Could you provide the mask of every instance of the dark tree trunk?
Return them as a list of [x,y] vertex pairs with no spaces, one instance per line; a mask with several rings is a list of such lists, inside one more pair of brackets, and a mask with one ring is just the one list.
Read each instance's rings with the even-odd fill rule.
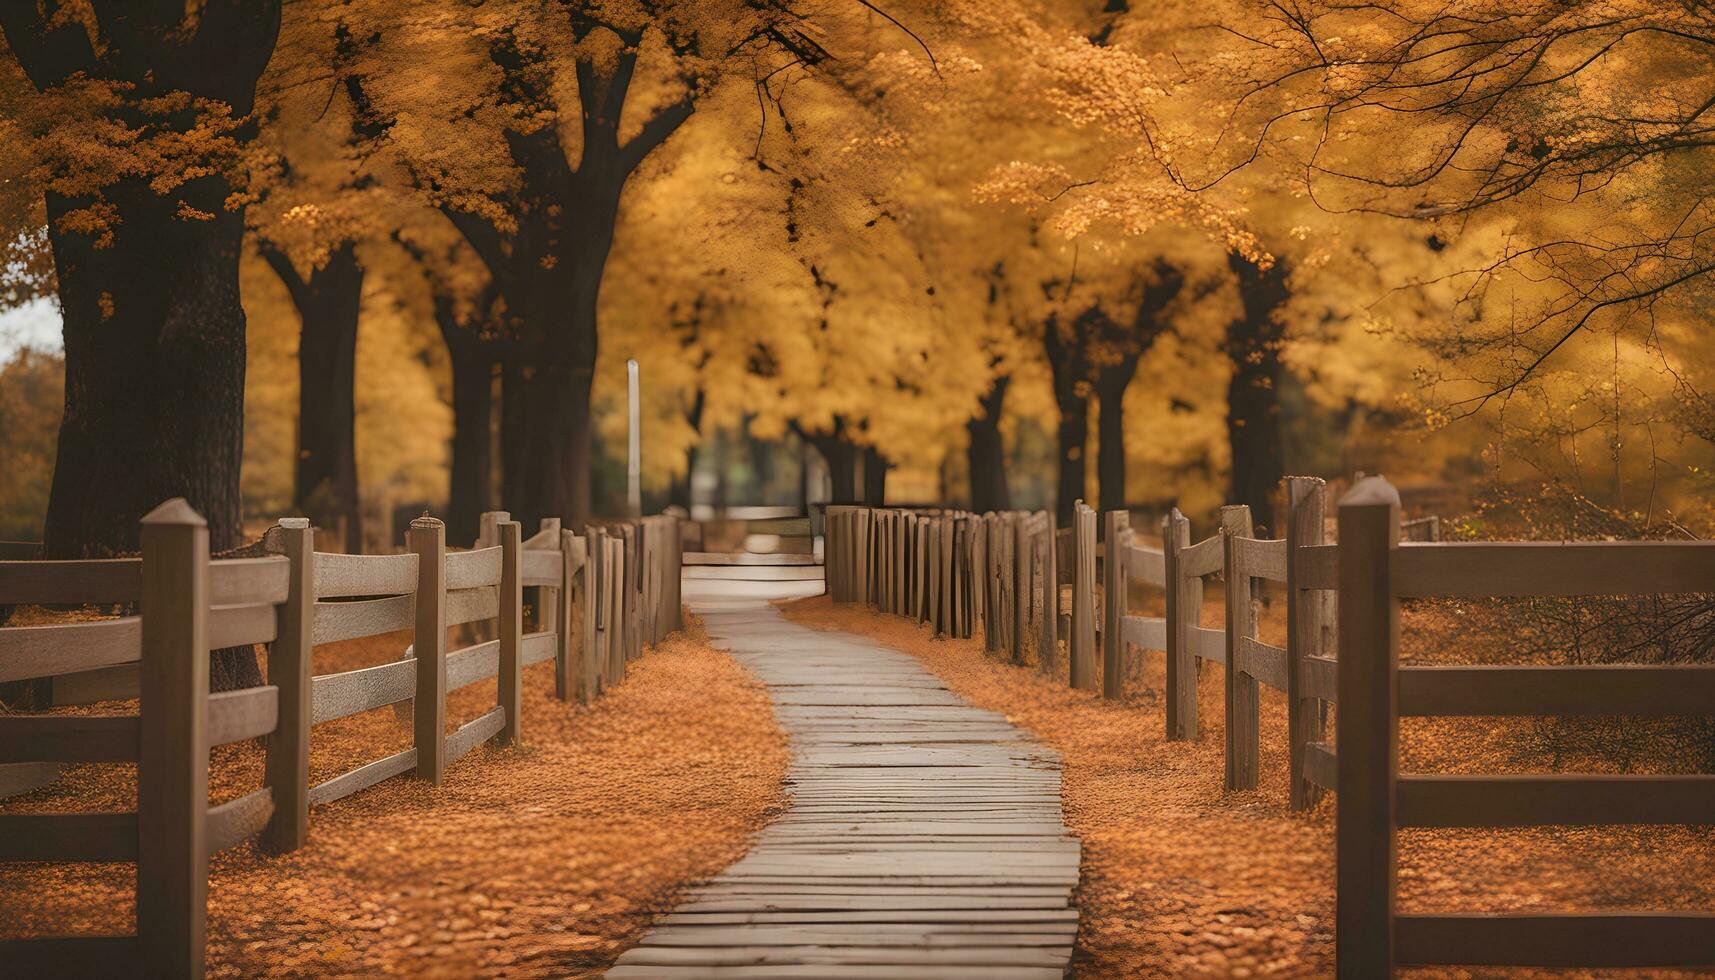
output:
[[967,456],[972,510],[978,513],[1000,512],[1010,509],[1010,497],[1005,465],[1005,451],[1000,429],[1005,397],[1011,378],[1006,374],[995,378],[989,390],[980,401],[981,413],[967,422],[968,441]]
[[1098,373],[1095,387],[1098,398],[1098,433],[1099,439],[1097,469],[1100,509],[1104,511],[1123,510],[1127,507],[1124,401],[1126,392],[1137,370],[1140,355],[1127,355],[1116,364],[1102,368]]
[[801,438],[815,446],[823,457],[828,467],[831,487],[829,503],[839,505],[856,504],[861,502],[858,480],[858,461],[864,449],[845,437],[846,424],[844,419],[836,416],[832,432],[808,432],[794,423],[792,428]]
[[[693,504],[692,482],[698,457],[699,445],[694,441],[685,451],[686,459],[685,471],[683,477],[674,479],[670,487],[670,504],[681,508],[688,514]],[[700,387],[695,393],[692,403],[686,410],[686,419],[694,432],[701,437],[701,420],[706,403],[706,394]]]
[[1087,316],[1101,316],[1096,309],[1080,315],[1074,327],[1078,334],[1070,345],[1062,334],[1057,317],[1050,317],[1044,326],[1044,345],[1051,371],[1053,390],[1058,411],[1056,520],[1059,527],[1071,526],[1075,502],[1086,498],[1086,450],[1088,438],[1088,387],[1089,365],[1081,340]]
[[[47,558],[79,558],[136,551],[139,518],[165,499],[182,495],[208,522],[212,549],[226,551],[240,542],[245,324],[237,283],[245,220],[243,206],[228,206],[234,189],[215,163],[213,171],[158,194],[142,179],[127,177],[102,187],[99,199],[46,194],[46,214],[64,325],[66,399],[43,539]],[[253,110],[256,82],[274,50],[280,23],[280,0],[208,0],[189,15],[184,4],[98,4],[90,12],[103,46],[95,49],[79,18],[61,16],[56,5],[17,3],[0,6],[0,28],[13,55],[37,90],[46,91],[77,75],[115,84],[118,103],[106,112],[122,126],[184,133],[200,125],[195,109],[151,101],[174,91],[229,105],[234,118],[245,118]],[[221,690],[262,681],[254,654],[247,649],[218,652],[211,662],[211,686]],[[98,243],[103,232],[71,229],[61,223],[69,213],[98,204],[112,212],[111,241]],[[255,134],[248,125],[234,134],[242,144]]]
[[452,374],[452,406],[454,418],[447,513],[447,537],[450,544],[466,548],[475,542],[480,530],[480,514],[492,508],[493,426],[493,392],[494,362],[485,342],[467,325],[459,323],[449,306],[437,303],[436,319],[448,348]]
[[500,507],[510,510],[516,510],[520,504],[523,484],[524,428],[527,401],[524,370],[516,356],[510,356],[500,361],[501,396],[499,413],[500,463]]
[[873,447],[864,447],[863,452],[863,503],[871,507],[885,507],[885,492],[887,471],[893,467],[885,456]]
[[1231,502],[1250,506],[1253,521],[1263,528],[1273,523],[1272,503],[1284,474],[1279,390],[1283,369],[1280,356],[1284,327],[1276,317],[1290,296],[1287,283],[1289,269],[1283,261],[1266,270],[1238,255],[1229,255],[1229,265],[1237,277],[1243,313],[1227,326],[1226,352],[1232,367],[1228,398],[1228,434],[1231,457]]
[[300,377],[298,441],[293,502],[296,509],[322,528],[343,527],[345,552],[357,555],[364,550],[355,447],[355,357],[364,275],[353,244],[348,242],[333,252],[325,265],[305,277],[299,274],[286,254],[265,243],[260,252],[288,289],[300,319],[299,373]]

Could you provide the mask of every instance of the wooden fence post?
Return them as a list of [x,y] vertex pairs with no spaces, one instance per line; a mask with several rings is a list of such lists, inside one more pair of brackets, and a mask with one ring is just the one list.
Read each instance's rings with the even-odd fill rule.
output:
[[416,666],[416,681],[413,708],[417,776],[440,785],[445,762],[444,720],[445,716],[446,654],[445,528],[442,521],[424,515],[412,521],[409,532],[410,548],[418,557],[418,575],[415,608],[414,650]]
[[136,907],[141,964],[153,976],[201,978],[204,974],[207,867],[206,829],[208,752],[206,726],[209,673],[208,612],[209,605],[208,536],[206,521],[179,497],[157,507],[141,519],[142,559],[138,769]]
[[264,782],[271,792],[274,809],[261,837],[264,848],[273,853],[283,853],[304,846],[308,832],[309,744],[313,703],[312,635],[315,599],[313,530],[308,518],[283,518],[264,538],[269,551],[283,555],[291,562],[287,601],[276,609],[276,640],[270,645],[267,660],[268,682],[277,688],[277,727],[266,739]]
[[609,687],[621,684],[627,675],[628,663],[625,630],[625,593],[628,559],[626,543],[622,534],[608,536],[606,543],[609,555],[604,593],[607,603],[605,622],[609,669]]
[[621,527],[621,538],[624,544],[624,560],[622,632],[625,662],[628,664],[641,656],[641,606],[643,571],[641,532],[640,525],[628,523]]
[[[557,593],[556,676],[556,697],[561,700],[568,700],[576,693],[581,701],[587,701],[585,659],[588,640],[587,622],[579,622],[573,610],[583,610],[583,619],[588,620],[588,603],[577,591],[577,577],[581,568],[586,593],[589,579],[586,542],[571,531],[562,529],[559,535],[561,558],[561,584]],[[577,622],[580,642],[575,645],[573,640],[574,622]]]
[[[539,586],[534,588],[536,598],[534,604],[537,631],[556,631],[559,614],[558,588],[550,586]],[[558,517],[541,518],[539,525],[539,533],[545,533],[556,548],[560,546],[561,521]]]
[[1190,740],[1198,737],[1198,689],[1199,663],[1194,645],[1203,599],[1203,582],[1201,577],[1186,573],[1180,559],[1181,552],[1191,545],[1189,521],[1175,507],[1164,520],[1163,529],[1167,632],[1166,671],[1167,702],[1166,707],[1166,740]]
[[1251,537],[1253,530],[1252,518],[1247,505],[1229,505],[1221,508],[1220,515],[1224,554],[1223,559],[1226,619],[1225,630],[1225,750],[1224,785],[1227,790],[1253,789],[1257,787],[1260,715],[1258,681],[1237,667],[1242,639],[1256,636],[1254,581],[1237,560],[1237,537]]
[[608,666],[602,626],[605,615],[604,575],[608,559],[608,550],[603,529],[585,525],[585,562],[582,587],[583,607],[580,700],[586,704],[598,697],[606,687]]
[[1129,513],[1124,510],[1106,513],[1103,580],[1104,584],[1103,641],[1103,697],[1117,700],[1123,697],[1123,664],[1124,654],[1123,621],[1128,609],[1127,579],[1125,555],[1130,543]]
[[1302,693],[1306,656],[1324,656],[1329,623],[1326,592],[1301,589],[1299,582],[1299,550],[1306,547],[1325,543],[1325,483],[1315,477],[1289,477],[1286,482],[1287,517],[1286,526],[1287,554],[1287,695],[1289,730],[1290,806],[1297,811],[1314,805],[1324,793],[1321,787],[1304,778],[1305,745],[1325,739],[1325,703]]
[[1011,662],[1016,665],[1025,665],[1025,645],[1032,602],[1031,587],[1031,570],[1033,558],[1028,530],[1028,513],[1012,514],[1012,519],[1013,627],[1011,639]]
[[1391,560],[1399,535],[1399,496],[1394,488],[1378,476],[1359,481],[1342,499],[1339,509],[1339,643],[1337,750],[1338,778],[1336,904],[1336,974],[1344,980],[1391,977],[1394,969],[1395,847],[1396,816],[1398,607],[1391,581]]
[[515,521],[507,521],[497,526],[499,545],[502,549],[502,577],[499,585],[498,638],[498,702],[505,712],[499,742],[503,745],[518,745],[521,741],[523,608],[521,536],[521,525]]
[[1038,570],[1042,580],[1043,602],[1039,656],[1039,671],[1052,677],[1058,672],[1058,603],[1057,536],[1053,511],[1044,511],[1045,521],[1036,546],[1038,550]]
[[1095,556],[1096,539],[1095,512],[1079,500],[1074,506],[1074,520],[1070,537],[1070,559],[1072,564],[1071,619],[1068,638],[1069,658],[1069,683],[1073,689],[1097,691],[1095,655]]

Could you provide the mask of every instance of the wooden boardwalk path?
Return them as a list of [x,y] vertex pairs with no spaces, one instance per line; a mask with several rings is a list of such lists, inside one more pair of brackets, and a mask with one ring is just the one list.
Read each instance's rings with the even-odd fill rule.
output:
[[811,630],[788,622],[758,595],[778,594],[786,584],[719,583],[700,590],[687,580],[686,597],[707,622],[709,635],[767,684],[795,754],[788,780],[791,810],[762,833],[749,855],[699,887],[608,973],[611,978],[793,977],[802,978],[976,978],[1050,980],[1063,976],[1078,926],[1070,894],[1078,879],[1079,845],[1062,824],[1058,757],[995,714],[968,706],[911,657],[857,636]]

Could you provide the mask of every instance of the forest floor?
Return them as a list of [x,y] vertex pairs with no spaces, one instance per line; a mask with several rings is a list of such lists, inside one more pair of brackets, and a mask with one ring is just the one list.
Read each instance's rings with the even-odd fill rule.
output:
[[[1332,974],[1334,891],[1333,801],[1301,814],[1288,809],[1285,696],[1263,688],[1260,787],[1257,791],[1222,791],[1222,673],[1205,664],[1199,683],[1200,739],[1169,744],[1163,737],[1164,660],[1159,653],[1128,652],[1125,701],[1111,702],[1067,687],[1063,668],[1056,678],[985,655],[982,640],[933,640],[926,625],[817,598],[782,604],[787,617],[803,625],[859,633],[916,656],[965,700],[1002,714],[1062,753],[1064,819],[1084,845],[1077,901],[1082,919],[1072,973],[1087,978],[1317,976]],[[1488,831],[1407,831],[1399,836],[1401,912],[1609,911],[1622,909],[1705,910],[1715,904],[1715,835],[1706,828],[1634,827]],[[1541,771],[1533,728],[1487,719],[1409,723],[1402,733],[1406,769],[1417,771]],[[1420,657],[1460,630],[1442,609],[1406,615],[1407,655]],[[1405,971],[1412,977],[1690,976],[1673,972],[1440,970]],[[1278,602],[1263,617],[1262,638],[1278,642],[1283,617]],[[1202,622],[1219,623],[1220,607],[1212,596]],[[1596,758],[1573,768],[1612,769]]]
[[[788,750],[764,688],[725,654],[710,647],[697,620],[632,664],[626,681],[587,708],[554,699],[551,661],[526,668],[523,746],[516,750],[483,746],[450,767],[440,788],[403,776],[311,811],[310,842],[300,851],[272,858],[248,842],[210,859],[207,962],[209,976],[597,976],[675,902],[683,886],[716,873],[746,853],[751,837],[783,809]],[[0,864],[0,937],[134,931],[134,865]],[[409,712],[385,708],[317,726],[312,734],[312,784],[410,745]],[[0,803],[0,812],[127,809],[135,806],[135,767],[87,764],[70,768],[53,787]],[[211,764],[211,802],[233,799],[260,784],[262,755],[255,742],[217,748]],[[317,648],[315,671],[326,673],[395,660],[411,638],[395,634]],[[492,679],[448,696],[448,731],[495,703]],[[124,710],[112,703],[83,710]]]

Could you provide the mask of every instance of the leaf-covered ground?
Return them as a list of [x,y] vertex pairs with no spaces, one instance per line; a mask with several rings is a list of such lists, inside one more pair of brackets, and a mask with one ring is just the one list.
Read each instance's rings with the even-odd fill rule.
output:
[[[451,767],[439,789],[404,776],[311,811],[311,843],[293,854],[269,858],[247,843],[211,861],[207,961],[211,976],[595,976],[640,937],[654,916],[670,908],[683,885],[716,873],[745,852],[750,837],[783,807],[787,749],[764,689],[726,655],[712,649],[696,623],[635,662],[625,682],[589,708],[555,701],[550,663],[527,668],[522,749],[479,748]],[[0,937],[133,930],[133,865],[0,865]],[[312,780],[318,781],[409,745],[409,721],[388,708],[316,727],[312,737]],[[124,766],[79,766],[49,790],[0,804],[0,812],[124,808],[134,805],[134,772]],[[230,799],[260,784],[260,751],[252,744],[216,750],[210,798]],[[394,636],[318,649],[316,671],[322,673],[393,659],[409,638]],[[495,702],[492,680],[452,693],[448,705],[449,727],[478,715]]]
[[[1078,895],[1081,924],[1072,970],[1079,978],[1329,976],[1333,970],[1334,825],[1331,801],[1308,813],[1292,813],[1287,806],[1285,700],[1264,688],[1260,790],[1237,793],[1222,792],[1222,678],[1217,666],[1204,665],[1199,692],[1202,737],[1194,742],[1165,743],[1161,695],[1164,680],[1161,654],[1131,654],[1125,702],[1113,703],[1066,687],[1063,673],[1055,679],[984,656],[981,640],[935,640],[921,623],[830,603],[825,597],[785,604],[786,615],[805,625],[861,633],[918,657],[958,694],[980,707],[998,711],[1061,752],[1066,823],[1084,844]],[[1400,836],[1402,912],[1590,911],[1630,909],[1706,910],[1715,904],[1715,838],[1704,828],[1642,828],[1411,832]],[[1405,731],[1406,767],[1430,770],[1434,758],[1458,755],[1460,770],[1523,768],[1500,738],[1479,740],[1489,752],[1471,752],[1469,734],[1486,723],[1471,720]],[[1569,976],[1563,971],[1408,971],[1410,976]],[[1407,622],[1432,640],[1435,621]],[[1596,972],[1578,976],[1633,976],[1638,973]],[[1220,621],[1212,602],[1204,623]]]

